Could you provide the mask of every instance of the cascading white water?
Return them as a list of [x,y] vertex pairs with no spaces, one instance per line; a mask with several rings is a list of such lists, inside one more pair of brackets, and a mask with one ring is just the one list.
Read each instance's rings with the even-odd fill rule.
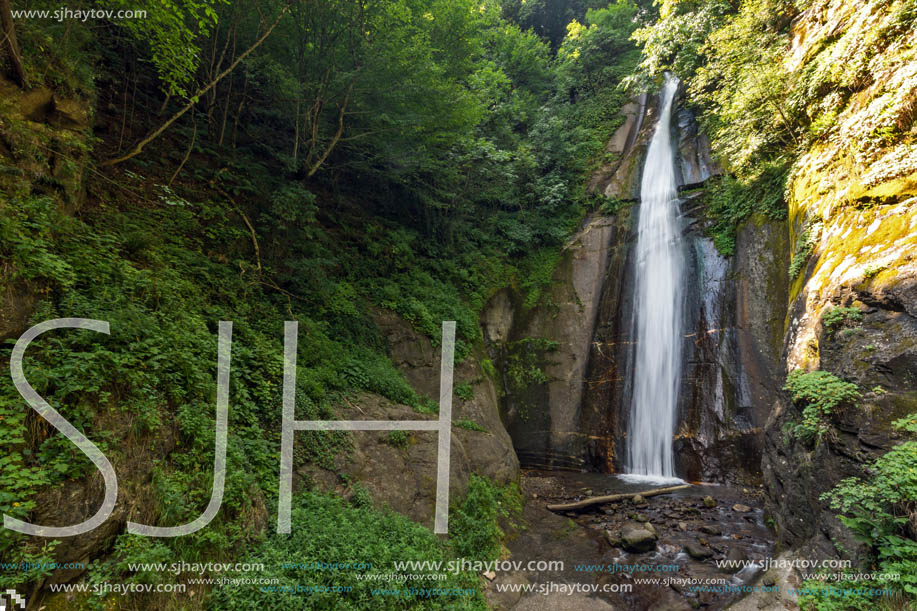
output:
[[673,101],[679,82],[673,75],[667,75],[661,98],[661,113],[647,152],[641,185],[637,243],[635,249],[636,256],[633,330],[635,341],[633,368],[632,398],[628,439],[628,469],[631,475],[660,481],[675,479],[672,445],[676,420],[677,400],[681,369],[681,344],[683,311],[683,284],[685,264],[681,241],[676,181],[670,127]]

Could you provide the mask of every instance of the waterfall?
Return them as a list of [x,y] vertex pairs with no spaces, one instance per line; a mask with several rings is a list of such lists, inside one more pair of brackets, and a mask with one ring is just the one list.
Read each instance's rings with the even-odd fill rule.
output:
[[675,478],[672,444],[675,430],[681,365],[685,262],[681,241],[673,146],[671,140],[670,129],[673,101],[679,82],[677,78],[667,74],[661,97],[659,119],[648,148],[641,184],[637,243],[635,249],[635,287],[633,309],[633,336],[635,340],[627,470],[636,479],[670,480]]

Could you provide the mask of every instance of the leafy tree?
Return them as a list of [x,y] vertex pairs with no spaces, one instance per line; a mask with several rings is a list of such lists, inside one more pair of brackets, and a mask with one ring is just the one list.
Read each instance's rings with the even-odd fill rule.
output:
[[151,60],[156,69],[164,89],[170,96],[185,97],[189,95],[189,89],[201,60],[199,40],[208,38],[218,22],[218,10],[221,4],[227,4],[227,0],[111,0],[102,0],[101,6],[111,10],[147,11],[144,19],[126,19],[116,22],[137,39],[148,46]]

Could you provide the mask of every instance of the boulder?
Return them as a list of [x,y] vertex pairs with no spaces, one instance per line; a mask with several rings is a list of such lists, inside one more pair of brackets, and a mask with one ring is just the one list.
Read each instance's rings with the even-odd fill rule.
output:
[[729,548],[726,555],[726,562],[721,569],[723,572],[730,573],[734,573],[738,571],[742,568],[741,562],[747,560],[747,556],[745,552],[741,547],[734,546]]
[[619,547],[622,545],[622,541],[620,537],[615,534],[612,531],[606,530],[603,533],[605,539],[611,547]]
[[714,554],[712,550],[697,543],[689,542],[684,545],[684,550],[693,558],[699,560],[703,560],[711,557]]
[[652,551],[656,546],[657,535],[643,527],[643,525],[636,523],[626,523],[621,530],[621,535],[622,545],[626,552],[640,553]]

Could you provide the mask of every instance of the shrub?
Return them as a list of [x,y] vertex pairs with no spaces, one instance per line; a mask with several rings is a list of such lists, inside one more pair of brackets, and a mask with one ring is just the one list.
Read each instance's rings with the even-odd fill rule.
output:
[[[893,608],[909,608],[917,599],[917,542],[913,538],[914,501],[917,497],[917,441],[905,441],[877,459],[869,468],[867,478],[847,478],[820,498],[830,503],[831,508],[843,512],[837,517],[862,541],[868,545],[869,561],[868,571],[876,575],[877,579],[862,581],[823,582],[814,580],[806,581],[803,587],[814,589],[820,593],[800,597],[800,606],[805,609],[831,610],[862,609],[876,609],[876,597],[857,594],[868,588],[889,589],[896,596],[881,598]],[[917,432],[917,413],[893,423],[895,427],[911,433]],[[883,579],[882,575],[899,575],[901,579]],[[899,603],[891,603],[897,597]]]
[[518,487],[514,483],[502,488],[483,477],[473,474],[470,479],[467,495],[461,505],[451,509],[449,528],[451,544],[458,557],[482,560],[497,558],[500,554],[501,543],[504,533],[499,524],[500,518],[513,520],[522,512],[522,497]]
[[783,388],[791,393],[794,401],[803,405],[802,422],[794,426],[793,432],[800,438],[820,437],[829,430],[828,418],[840,407],[857,401],[861,395],[856,385],[842,380],[829,372],[821,371],[805,372],[797,369],[790,373]]
[[815,247],[816,234],[808,228],[801,232],[797,238],[788,272],[791,281],[796,279],[804,268]]
[[738,225],[755,213],[762,214],[768,218],[778,220],[786,218],[787,212],[784,197],[787,169],[786,163],[779,160],[765,165],[756,175],[739,178],[724,176],[712,179],[708,189],[707,214],[713,221],[707,231],[718,251],[724,256],[731,256],[735,251],[736,232]]
[[389,432],[386,442],[393,447],[403,449],[409,445],[410,439],[410,435],[407,431],[401,430],[394,430]]
[[456,385],[454,389],[455,395],[459,397],[462,401],[468,401],[472,399],[474,395],[474,391],[472,385],[469,383],[462,384]]
[[[395,561],[448,561],[450,551],[431,531],[403,516],[389,512],[351,506],[334,497],[313,493],[305,493],[294,498],[291,516],[292,530],[291,534],[272,534],[238,561],[265,565],[259,578],[280,580],[278,586],[216,589],[210,601],[210,608],[225,611],[259,609],[293,610],[306,608],[351,610],[368,609],[486,609],[478,577],[465,571],[456,575],[449,572],[445,580],[426,578],[411,581],[408,586],[413,589],[436,588],[459,588],[476,590],[475,596],[390,596],[373,594],[374,590],[401,586],[384,582],[358,580],[359,570],[307,570],[283,567],[294,563],[302,565],[314,562],[371,563],[373,568],[363,572],[393,573]],[[307,593],[279,591],[284,587],[326,587],[330,590]],[[352,588],[349,592],[331,591],[334,587]]]
[[851,306],[852,307],[831,307],[826,310],[822,317],[822,323],[829,335],[833,333],[839,327],[849,322],[856,321],[861,321],[863,317],[859,309]]

